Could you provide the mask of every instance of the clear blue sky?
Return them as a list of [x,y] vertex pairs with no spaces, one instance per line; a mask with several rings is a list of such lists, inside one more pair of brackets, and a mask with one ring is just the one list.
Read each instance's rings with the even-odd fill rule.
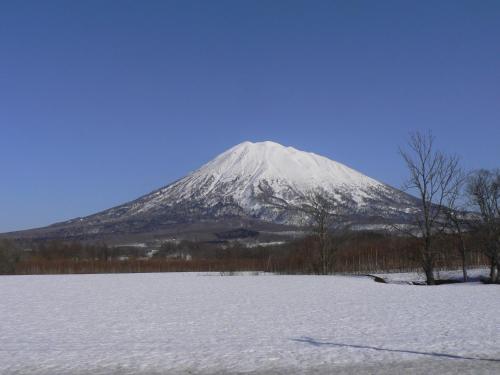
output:
[[410,130],[432,129],[444,151],[460,153],[466,168],[500,167],[500,1],[289,1],[121,1],[13,1],[0,1],[0,232],[44,225],[88,214],[128,201],[181,177],[224,150],[244,140],[272,140],[326,156],[346,164],[370,176],[399,187],[407,174],[397,152]]

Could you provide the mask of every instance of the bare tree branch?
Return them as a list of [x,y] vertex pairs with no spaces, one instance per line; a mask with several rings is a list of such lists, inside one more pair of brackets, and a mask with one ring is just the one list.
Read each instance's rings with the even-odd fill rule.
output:
[[476,207],[479,212],[476,222],[476,227],[481,234],[484,240],[484,253],[490,260],[490,276],[491,282],[496,283],[499,281],[498,270],[500,263],[500,212],[499,208],[500,202],[500,169],[490,171],[486,170],[479,170],[470,175],[467,184],[467,195],[469,196],[471,204]]
[[297,192],[298,198],[293,204],[283,198],[276,195],[270,186],[261,184],[258,189],[262,192],[259,195],[260,200],[270,207],[296,214],[302,215],[311,227],[313,233],[318,240],[319,254],[319,264],[315,265],[317,272],[323,274],[327,274],[333,272],[335,261],[335,257],[338,247],[334,241],[332,236],[332,232],[341,228],[345,229],[348,216],[352,211],[354,206],[354,202],[349,194],[337,190],[332,192],[328,192],[323,189],[318,189],[302,194]]
[[434,149],[435,138],[429,130],[425,133],[415,132],[410,135],[406,150],[400,149],[400,153],[405,163],[410,176],[405,184],[405,189],[416,192],[420,203],[419,210],[415,212],[414,223],[418,232],[416,236],[422,240],[421,252],[422,266],[425,272],[428,284],[434,284],[434,269],[438,250],[433,245],[434,237],[446,230],[446,221],[444,220],[445,204],[453,194],[456,187],[457,180],[456,176],[460,173],[459,160],[458,156],[448,156]]

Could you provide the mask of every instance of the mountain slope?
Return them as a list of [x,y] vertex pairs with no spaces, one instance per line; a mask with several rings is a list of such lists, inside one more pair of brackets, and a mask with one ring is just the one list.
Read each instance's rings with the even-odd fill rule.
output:
[[296,213],[280,211],[265,205],[260,197],[261,187],[266,186],[275,195],[288,202],[297,202],[304,195],[314,190],[349,194],[357,206],[352,218],[355,222],[369,224],[405,221],[406,213],[414,207],[415,201],[409,195],[364,175],[342,164],[321,156],[271,142],[244,142],[226,151],[184,178],[133,201],[90,216],[56,224],[40,230],[46,237],[79,237],[134,233],[154,232],[191,225],[210,222],[216,222],[222,225],[251,225],[256,222],[284,225],[297,225],[300,221]]

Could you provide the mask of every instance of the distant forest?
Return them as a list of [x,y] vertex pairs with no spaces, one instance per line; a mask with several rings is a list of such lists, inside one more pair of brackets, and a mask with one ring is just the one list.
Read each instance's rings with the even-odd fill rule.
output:
[[[312,235],[305,238],[280,245],[247,247],[235,240],[212,243],[182,241],[178,243],[166,242],[156,251],[151,251],[147,248],[126,246],[112,247],[103,244],[90,244],[56,241],[25,243],[21,245],[10,241],[3,241],[0,245],[0,273],[5,274],[58,274],[81,273],[161,272],[220,272],[257,271],[290,274],[323,274],[320,246],[317,236]],[[395,272],[417,271],[422,268],[419,250],[419,241],[413,238],[397,234],[353,231],[347,231],[332,237],[335,249],[334,260],[328,273],[347,273],[364,274],[378,272]],[[456,241],[452,234],[443,234],[439,240],[440,251],[436,263],[437,269],[456,269],[462,267],[461,254],[456,251]],[[485,266],[489,263],[480,248],[473,246],[480,242],[474,232],[469,232],[465,238],[466,244],[471,249],[467,254],[467,267]]]

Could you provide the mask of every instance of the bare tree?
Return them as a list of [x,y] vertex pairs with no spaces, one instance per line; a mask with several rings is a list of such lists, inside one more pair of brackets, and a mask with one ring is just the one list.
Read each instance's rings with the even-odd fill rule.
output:
[[466,242],[466,235],[471,229],[471,214],[467,211],[464,188],[467,176],[460,168],[458,168],[453,178],[449,195],[448,195],[443,207],[448,226],[447,229],[453,237],[454,241],[453,245],[456,249],[460,257],[464,282],[468,282],[468,276],[467,272],[470,255],[470,249]]
[[307,194],[301,206],[301,211],[305,213],[312,221],[312,226],[313,232],[318,241],[319,259],[318,270],[320,274],[328,274],[334,271],[336,255],[338,251],[338,241],[335,241],[333,237],[334,232],[340,232],[341,229],[345,229],[346,223],[346,214],[349,210],[351,201],[344,196],[340,195],[328,194],[324,191],[320,190],[315,190]]
[[260,198],[267,205],[278,210],[301,215],[310,226],[318,244],[318,263],[312,265],[317,273],[322,274],[329,274],[334,271],[336,255],[339,247],[339,243],[333,239],[333,232],[339,232],[346,229],[347,225],[347,215],[351,212],[353,205],[353,201],[349,194],[340,191],[328,192],[323,189],[317,189],[304,194],[296,193],[300,196],[292,203],[282,198],[275,195],[273,189],[267,185],[259,185],[261,191]]
[[472,202],[479,212],[478,225],[478,229],[483,239],[484,252],[490,261],[490,279],[493,284],[499,281],[498,271],[500,259],[500,169],[490,171],[486,170],[480,170],[473,173],[469,178],[467,185],[467,193]]
[[417,233],[413,235],[421,241],[419,249],[421,264],[426,276],[427,285],[435,285],[434,270],[439,250],[434,242],[435,237],[444,231],[446,226],[446,220],[444,220],[444,205],[455,190],[456,176],[459,169],[459,160],[457,156],[450,156],[436,150],[434,146],[434,137],[431,132],[423,133],[417,132],[410,135],[406,150],[400,149],[400,153],[406,164],[410,175],[405,186],[408,190],[416,192],[420,203],[419,209],[414,212],[414,223],[417,229]]

